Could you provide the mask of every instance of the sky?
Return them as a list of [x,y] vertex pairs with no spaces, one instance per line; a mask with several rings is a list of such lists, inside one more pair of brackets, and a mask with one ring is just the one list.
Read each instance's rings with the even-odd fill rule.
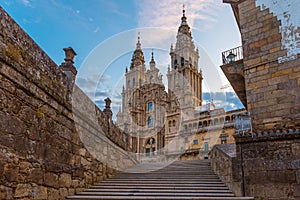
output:
[[[109,96],[112,100],[113,111],[116,113],[121,102],[120,92],[124,83],[124,74],[126,66],[130,66],[130,60],[136,44],[138,34],[140,36],[146,62],[148,66],[152,50],[154,52],[156,64],[164,76],[170,61],[169,52],[170,46],[175,43],[177,30],[179,26],[184,3],[188,23],[192,29],[193,40],[200,51],[199,67],[203,70],[204,78],[203,92],[208,93],[207,100],[220,95],[212,95],[218,93],[223,93],[224,100],[216,98],[215,102],[219,102],[220,106],[228,106],[227,110],[240,108],[241,104],[230,87],[226,87],[229,83],[220,69],[222,52],[241,45],[240,34],[230,5],[222,3],[222,0],[162,0],[85,0],[0,0],[0,4],[9,14],[58,65],[62,64],[64,57],[63,48],[71,46],[76,51],[75,64],[78,71],[76,83],[90,98],[103,108],[103,99]],[[224,93],[228,91],[230,95]]]

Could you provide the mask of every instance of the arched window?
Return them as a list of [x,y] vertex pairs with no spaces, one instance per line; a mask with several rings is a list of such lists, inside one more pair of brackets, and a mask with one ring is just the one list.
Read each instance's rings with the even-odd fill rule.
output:
[[228,123],[230,120],[230,116],[226,116],[225,119],[225,123]]
[[135,85],[135,78],[133,78],[133,88]]
[[203,126],[201,120],[199,123],[199,128],[202,128]]
[[152,111],[153,109],[153,102],[148,102],[148,107],[147,108],[148,112]]
[[184,66],[184,59],[185,58],[181,57],[181,66]]
[[177,121],[173,120],[173,126],[176,126],[176,122]]
[[153,120],[152,116],[149,116],[148,119],[148,128],[152,128],[153,126]]
[[173,126],[172,125],[171,119],[168,124],[169,124],[169,127]]

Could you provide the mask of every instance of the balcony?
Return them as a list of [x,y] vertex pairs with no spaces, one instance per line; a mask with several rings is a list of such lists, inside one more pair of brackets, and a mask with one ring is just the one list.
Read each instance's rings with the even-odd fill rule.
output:
[[235,62],[239,61],[243,59],[243,53],[242,46],[240,46],[226,51],[224,52],[222,52],[222,57],[223,65],[230,64],[231,64]]
[[229,81],[234,90],[245,107],[246,109],[247,107],[246,95],[245,88],[244,70],[243,55],[243,51],[241,46],[222,52],[222,58],[223,64],[221,67],[222,70]]

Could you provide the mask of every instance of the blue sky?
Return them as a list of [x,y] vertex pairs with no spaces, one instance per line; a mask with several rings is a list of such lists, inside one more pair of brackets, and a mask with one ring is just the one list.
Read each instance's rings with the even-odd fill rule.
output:
[[[216,92],[224,92],[220,88],[229,83],[219,69],[221,62],[221,52],[241,45],[240,36],[230,5],[222,3],[222,0],[184,0],[180,1],[174,0],[99,0],[7,0],[0,0],[0,4],[14,19],[39,45],[58,65],[63,62],[64,56],[62,48],[72,46],[77,53],[75,60],[75,65],[79,73],[76,82],[90,97],[101,106],[106,95],[110,96],[113,101],[115,111],[120,103],[120,90],[122,86],[125,67],[130,65],[131,56],[134,49],[138,31],[140,34],[147,65],[149,62],[152,49],[154,50],[156,62],[162,73],[166,71],[169,61],[168,53],[171,43],[175,43],[175,38],[182,14],[182,5],[185,4],[187,20],[192,29],[193,38],[200,51],[200,67],[204,73],[204,91],[209,93]],[[233,104],[229,102],[232,108],[241,107],[240,103],[235,99]],[[231,91],[228,87],[226,91]]]

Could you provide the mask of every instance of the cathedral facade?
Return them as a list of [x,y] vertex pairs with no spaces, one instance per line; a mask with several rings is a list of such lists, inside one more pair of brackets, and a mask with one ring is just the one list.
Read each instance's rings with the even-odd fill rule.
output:
[[[170,56],[171,64],[167,71],[168,90],[164,87],[162,76],[157,68],[153,53],[147,70],[139,36],[131,61],[130,68],[126,68],[125,76],[126,82],[122,91],[122,106],[117,116],[117,125],[128,134],[127,142],[129,149],[141,157],[165,157],[173,158],[186,156],[187,159],[200,155],[201,150],[206,154],[212,145],[225,142],[234,142],[233,136],[234,132],[233,125],[226,128],[221,124],[233,122],[233,113],[225,113],[224,109],[215,109],[213,104],[206,105],[202,105],[202,83],[203,77],[202,72],[199,68],[199,52],[193,41],[191,32],[184,9],[183,13],[177,33],[175,46],[171,45],[170,50]],[[230,127],[230,131],[224,131]],[[244,112],[243,109],[237,112]]]

